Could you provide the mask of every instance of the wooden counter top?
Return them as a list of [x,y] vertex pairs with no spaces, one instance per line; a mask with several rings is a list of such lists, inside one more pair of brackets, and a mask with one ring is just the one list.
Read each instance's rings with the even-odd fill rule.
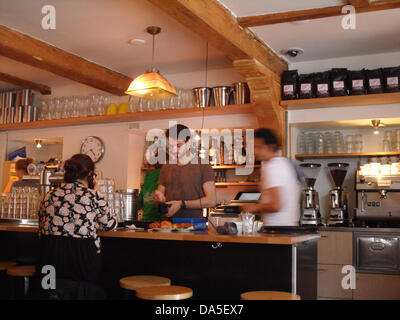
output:
[[[249,236],[235,235],[219,235],[213,228],[209,226],[209,230],[202,232],[193,232],[187,233],[171,232],[167,233],[161,232],[145,232],[120,230],[108,231],[100,231],[99,233],[101,237],[112,237],[121,238],[142,239],[165,240],[201,241],[206,242],[242,243],[267,244],[291,245],[319,238],[319,234],[272,234],[258,233]],[[0,223],[0,231],[31,232],[36,232],[39,230],[37,226],[6,223]]]

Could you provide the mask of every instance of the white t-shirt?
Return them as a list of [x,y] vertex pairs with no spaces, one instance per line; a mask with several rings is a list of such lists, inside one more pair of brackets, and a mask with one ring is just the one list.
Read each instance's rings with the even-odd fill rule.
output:
[[[265,226],[295,226],[299,225],[300,211],[300,186],[297,179],[296,171],[289,159],[282,157],[275,157],[266,162],[262,162],[261,173],[261,191],[275,187],[279,187],[279,192],[281,209],[279,212],[269,213],[262,213],[261,216]],[[268,202],[267,195],[262,192],[260,200],[260,203]]]

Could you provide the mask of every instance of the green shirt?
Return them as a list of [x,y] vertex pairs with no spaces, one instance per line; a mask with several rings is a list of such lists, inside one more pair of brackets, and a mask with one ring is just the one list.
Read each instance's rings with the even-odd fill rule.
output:
[[160,174],[160,170],[152,170],[145,176],[144,183],[141,189],[138,200],[138,209],[143,209],[143,220],[157,221],[161,220],[161,214],[158,209],[154,202],[153,196],[155,191],[158,187],[158,181]]

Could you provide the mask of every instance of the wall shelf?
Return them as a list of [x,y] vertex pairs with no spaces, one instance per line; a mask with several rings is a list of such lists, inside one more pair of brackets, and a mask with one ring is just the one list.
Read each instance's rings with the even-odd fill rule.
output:
[[[243,165],[218,165],[216,166],[212,166],[212,169],[217,170],[233,169],[240,168],[245,168],[245,166]],[[150,171],[156,169],[153,167],[145,167],[140,169],[143,171]],[[255,165],[251,166],[248,167],[258,168],[261,168],[261,165]]]
[[394,156],[400,156],[400,152],[371,152],[369,153],[352,153],[320,154],[301,154],[295,155],[296,160],[300,160],[303,161],[309,159],[319,159],[340,158],[347,158],[368,157],[373,157]]
[[66,126],[74,126],[95,124],[118,123],[144,121],[152,120],[173,119],[197,117],[201,117],[204,110],[204,116],[232,115],[237,114],[250,114],[254,113],[253,106],[250,104],[243,104],[239,105],[230,105],[222,107],[218,106],[216,107],[196,108],[177,109],[158,111],[141,112],[110,115],[105,115],[88,117],[70,118],[66,119],[48,120],[22,123],[6,124],[0,125],[0,131],[24,130],[61,127]]
[[280,104],[287,110],[299,110],[303,109],[326,108],[353,106],[378,105],[387,104],[400,104],[400,92],[395,93],[372,94],[336,97],[317,98],[307,99],[281,100]]
[[237,186],[258,186],[259,184],[259,182],[217,182],[215,183],[216,187],[220,187]]

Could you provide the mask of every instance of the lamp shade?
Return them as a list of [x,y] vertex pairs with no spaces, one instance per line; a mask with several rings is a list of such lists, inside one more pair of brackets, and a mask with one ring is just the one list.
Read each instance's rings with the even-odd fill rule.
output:
[[146,99],[160,99],[173,97],[177,96],[176,90],[174,88],[166,79],[157,72],[151,71],[147,71],[147,72],[139,76],[132,81],[129,87],[125,92],[126,94],[140,97]]

